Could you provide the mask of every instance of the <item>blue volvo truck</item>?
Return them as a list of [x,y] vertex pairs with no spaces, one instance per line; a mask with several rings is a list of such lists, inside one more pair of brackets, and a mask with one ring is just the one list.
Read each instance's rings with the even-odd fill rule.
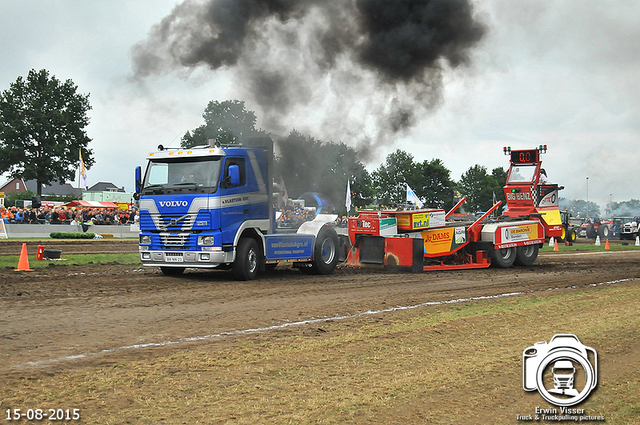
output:
[[160,267],[164,275],[180,275],[188,268],[215,268],[230,269],[236,280],[254,280],[260,271],[273,268],[281,262],[291,263],[302,271],[317,274],[333,273],[340,256],[339,239],[333,225],[337,215],[310,213],[307,218],[296,223],[279,219],[282,212],[277,206],[277,192],[274,197],[272,172],[273,142],[267,137],[248,139],[244,144],[227,146],[214,143],[201,147],[169,149],[158,146],[158,151],[149,154],[146,169],[143,176],[141,167],[137,167],[135,177],[140,219],[139,252],[142,265]]

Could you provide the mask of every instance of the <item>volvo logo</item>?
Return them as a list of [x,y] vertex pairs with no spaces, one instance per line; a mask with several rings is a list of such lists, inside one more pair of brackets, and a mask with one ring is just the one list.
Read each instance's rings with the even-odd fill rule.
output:
[[188,207],[188,202],[186,201],[159,201],[160,208],[161,207]]

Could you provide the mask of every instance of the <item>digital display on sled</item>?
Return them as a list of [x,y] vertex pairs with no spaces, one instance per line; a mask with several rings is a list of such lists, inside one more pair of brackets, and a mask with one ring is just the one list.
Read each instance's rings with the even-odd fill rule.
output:
[[511,164],[527,164],[534,163],[539,161],[539,152],[536,148],[532,150],[528,150],[512,151],[511,154]]

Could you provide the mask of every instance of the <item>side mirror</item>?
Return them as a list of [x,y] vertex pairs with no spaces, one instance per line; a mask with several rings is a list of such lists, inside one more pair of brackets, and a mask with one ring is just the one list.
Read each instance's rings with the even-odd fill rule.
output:
[[230,165],[228,171],[228,172],[230,179],[230,186],[239,186],[240,184],[240,173],[239,166],[237,165]]
[[135,191],[136,193],[140,193],[141,191],[141,167],[139,166],[138,165],[135,169]]

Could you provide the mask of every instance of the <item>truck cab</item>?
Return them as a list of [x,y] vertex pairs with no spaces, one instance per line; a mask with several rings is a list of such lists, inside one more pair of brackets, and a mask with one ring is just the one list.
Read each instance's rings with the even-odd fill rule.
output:
[[255,278],[258,272],[283,261],[296,263],[299,267],[320,273],[331,273],[336,266],[338,241],[336,232],[326,224],[335,220],[336,215],[318,214],[310,221],[283,235],[275,231],[276,223],[272,195],[271,163],[273,156],[273,143],[270,138],[256,138],[247,140],[245,145],[222,146],[216,143],[194,148],[166,149],[161,146],[147,157],[148,163],[143,178],[140,166],[136,172],[136,195],[139,199],[140,223],[140,258],[144,266],[159,266],[165,275],[182,274],[186,268],[230,268],[237,279],[246,280]]

